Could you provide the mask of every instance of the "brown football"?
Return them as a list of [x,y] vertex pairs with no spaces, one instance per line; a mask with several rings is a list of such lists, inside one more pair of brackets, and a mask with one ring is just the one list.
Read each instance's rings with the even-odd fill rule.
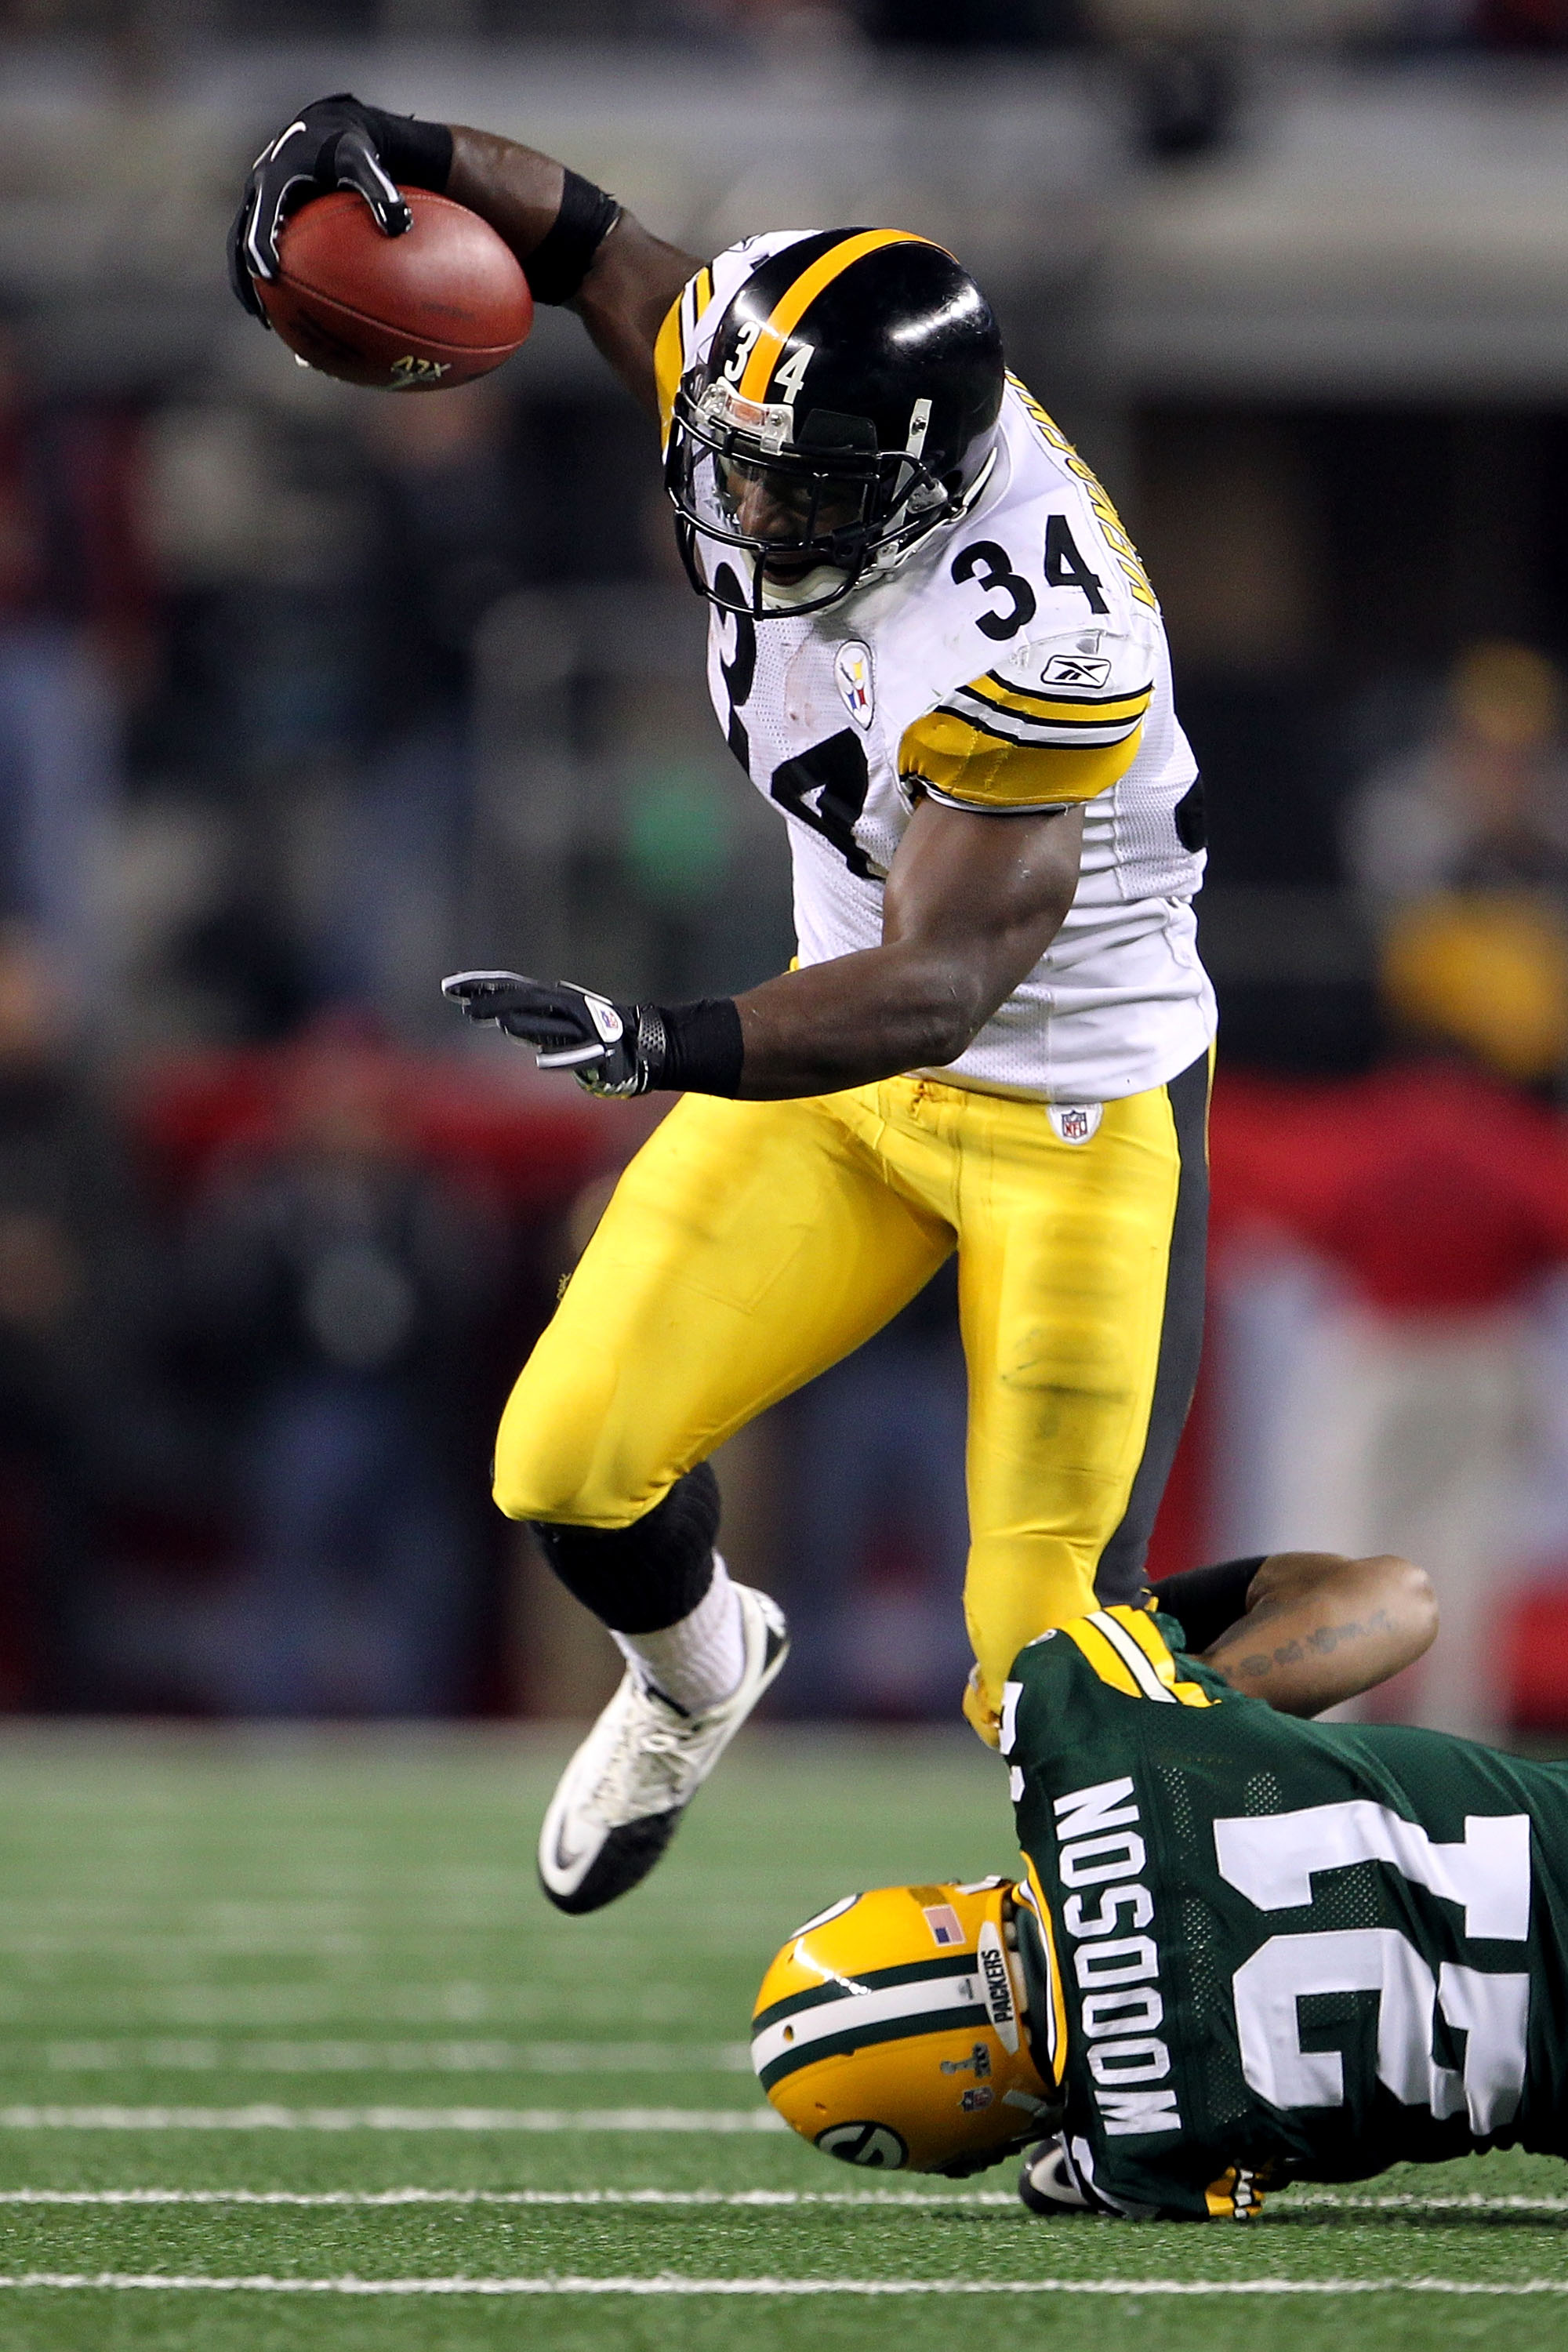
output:
[[276,283],[256,280],[257,291],[279,336],[310,366],[355,384],[390,389],[433,390],[453,387],[495,369],[521,345],[531,327],[533,304],[521,265],[496,231],[475,213],[437,194],[412,187],[402,189],[414,226],[400,237],[384,236],[360,195],[344,189],[312,201],[285,222],[279,241],[280,276]]

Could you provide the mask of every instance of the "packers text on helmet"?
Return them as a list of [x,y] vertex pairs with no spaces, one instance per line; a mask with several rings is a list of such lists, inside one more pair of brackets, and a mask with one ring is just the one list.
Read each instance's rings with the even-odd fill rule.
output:
[[862,2166],[960,2175],[984,2168],[1052,2127],[1059,2102],[1037,2070],[1030,2046],[1010,1884],[995,1877],[973,1884],[889,1887],[846,1898],[796,1931],[775,1957],[763,1982],[752,2021],[752,2062],[769,2098],[788,2123],[825,2152]]

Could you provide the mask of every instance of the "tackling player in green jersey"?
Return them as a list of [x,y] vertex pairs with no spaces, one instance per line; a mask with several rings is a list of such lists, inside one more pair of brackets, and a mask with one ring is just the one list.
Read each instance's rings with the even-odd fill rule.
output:
[[1291,1719],[1366,1682],[1383,1617],[1384,1671],[1430,1638],[1430,1606],[1403,1562],[1331,1567],[1388,1591],[1352,1621],[1322,1607],[1323,1574],[1299,1573],[1293,1603],[1249,1614],[1197,1658],[1174,1615],[1118,1606],[1048,1632],[1020,1653],[1006,1688],[1002,1733],[1026,1868],[1022,1882],[881,1890],[826,1913],[790,1940],[765,1980],[753,2031],[757,2069],[776,2105],[820,2147],[857,2162],[964,2173],[1033,2138],[1021,2189],[1035,2211],[1083,2209],[1128,2217],[1250,2219],[1270,2184],[1367,2178],[1399,2161],[1437,2160],[1500,2145],[1568,2154],[1568,1767],[1523,1761],[1427,1730]]

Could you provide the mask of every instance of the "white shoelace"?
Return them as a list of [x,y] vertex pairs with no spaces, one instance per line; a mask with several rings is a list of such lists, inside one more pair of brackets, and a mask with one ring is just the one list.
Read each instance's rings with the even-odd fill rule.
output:
[[712,1736],[719,1727],[699,1718],[688,1724],[670,1720],[663,1704],[628,1675],[615,1745],[581,1810],[609,1827],[683,1804],[697,1783]]

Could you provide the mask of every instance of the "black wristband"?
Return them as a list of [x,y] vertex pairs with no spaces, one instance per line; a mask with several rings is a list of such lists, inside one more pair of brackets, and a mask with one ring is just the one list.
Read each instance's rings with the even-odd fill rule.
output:
[[447,125],[395,114],[366,105],[363,110],[368,128],[384,167],[395,184],[445,193],[455,151],[452,132]]
[[1245,1615],[1249,1588],[1267,1554],[1190,1570],[1166,1578],[1152,1587],[1155,1607],[1180,1620],[1189,1653],[1205,1652],[1218,1637]]
[[743,1059],[743,1032],[734,999],[726,997],[672,1006],[639,1006],[640,1043],[649,1045],[654,1020],[662,1031],[662,1054],[650,1055],[649,1090],[692,1091],[732,1098],[738,1092]]
[[565,171],[561,205],[554,223],[522,265],[534,301],[547,305],[563,305],[578,291],[600,244],[621,215],[619,202],[568,167]]

